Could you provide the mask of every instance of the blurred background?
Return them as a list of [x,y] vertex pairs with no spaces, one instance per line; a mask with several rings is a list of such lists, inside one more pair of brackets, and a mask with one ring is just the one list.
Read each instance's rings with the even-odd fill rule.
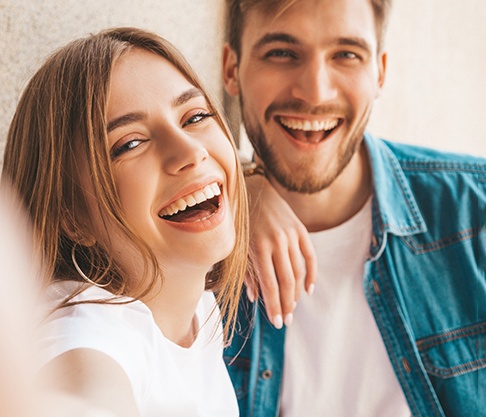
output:
[[[486,118],[486,78],[483,74],[486,69],[486,2],[482,0],[394,0],[386,44],[388,52],[388,70],[383,95],[376,103],[369,129],[372,133],[394,140],[454,151],[486,156],[486,138],[483,132]],[[136,26],[154,31],[164,36],[179,47],[207,84],[220,99],[237,127],[237,110],[234,101],[225,96],[221,83],[221,51],[224,40],[224,0],[140,0],[136,1],[123,0],[0,0],[0,161],[2,154],[7,130],[20,94],[31,76],[51,51],[72,39],[113,26]]]

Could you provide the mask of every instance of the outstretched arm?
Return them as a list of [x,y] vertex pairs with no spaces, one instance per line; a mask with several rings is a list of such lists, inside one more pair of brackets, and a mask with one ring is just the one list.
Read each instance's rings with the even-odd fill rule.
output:
[[[37,283],[37,271],[32,267],[33,257],[30,245],[32,239],[30,225],[21,207],[5,183],[0,185],[0,262],[2,266],[0,273],[0,417],[106,417],[137,416],[138,410],[115,414],[116,409],[108,407],[108,401],[93,403],[89,398],[73,391],[57,389],[53,382],[59,383],[63,372],[71,373],[73,379],[79,382],[81,378],[72,374],[74,370],[72,364],[60,368],[58,372],[45,371],[42,378],[38,371],[40,363],[35,347],[39,330],[36,321],[40,316],[38,309],[39,297]],[[117,379],[115,374],[110,374],[110,380],[98,382],[99,393],[112,392],[111,383],[121,384],[122,377]],[[125,386],[127,394],[116,391],[117,396],[113,395],[113,402],[118,405],[121,399],[127,403],[132,388]],[[99,373],[100,369],[96,366],[95,370]]]
[[246,285],[249,298],[253,301],[257,299],[259,292],[262,295],[268,316],[275,328],[281,328],[283,324],[290,325],[293,318],[293,312],[303,286],[308,293],[312,294],[315,283],[317,271],[317,264],[315,252],[306,229],[291,209],[269,182],[264,175],[255,174],[247,177],[246,183],[248,191],[250,210],[250,259],[255,272],[254,277],[247,277]]

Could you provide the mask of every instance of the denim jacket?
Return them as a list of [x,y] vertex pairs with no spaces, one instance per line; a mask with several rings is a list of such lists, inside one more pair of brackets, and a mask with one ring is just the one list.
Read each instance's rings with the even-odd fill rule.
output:
[[[393,367],[414,417],[486,417],[486,160],[471,156],[448,154],[428,149],[384,141],[366,133],[364,137],[373,171],[373,208],[372,223],[373,237],[363,279],[364,291],[383,339]],[[240,308],[236,334],[231,345],[225,352],[225,359],[236,390],[242,417],[277,417],[283,368],[285,329],[277,330],[269,323],[262,304],[253,305],[243,296]]]

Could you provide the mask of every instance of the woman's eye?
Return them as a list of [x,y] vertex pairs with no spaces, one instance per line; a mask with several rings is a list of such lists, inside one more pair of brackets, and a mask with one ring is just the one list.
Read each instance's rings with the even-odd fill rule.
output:
[[201,111],[191,116],[185,120],[182,126],[185,127],[189,125],[195,124],[199,123],[208,118],[216,116],[215,115],[215,113],[210,113]]
[[146,141],[148,139],[140,139],[136,138],[123,143],[119,146],[115,145],[112,149],[110,154],[111,158],[111,159],[115,159],[121,155],[132,150],[136,148],[142,143]]

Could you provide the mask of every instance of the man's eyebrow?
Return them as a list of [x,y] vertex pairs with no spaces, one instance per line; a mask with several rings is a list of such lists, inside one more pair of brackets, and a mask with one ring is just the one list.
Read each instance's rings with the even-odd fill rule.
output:
[[[301,44],[299,39],[287,33],[281,32],[274,32],[272,33],[267,33],[254,44],[253,49],[257,49],[268,44],[275,42],[280,42],[295,45]],[[358,37],[340,37],[335,39],[334,43],[338,45],[349,46],[356,46],[367,51],[371,51],[372,49],[369,43],[365,39]]]
[[275,42],[281,42],[296,45],[300,43],[297,38],[293,36],[286,33],[280,32],[269,33],[265,34],[262,38],[261,37],[255,45],[254,43],[253,49],[257,49],[268,44]]
[[185,91],[173,100],[172,99],[171,105],[172,107],[176,107],[180,106],[184,104],[193,98],[197,97],[204,96],[204,94],[202,90],[198,88],[194,87]]
[[370,45],[365,39],[358,37],[341,37],[336,39],[336,43],[337,45],[350,46],[355,46],[365,50],[371,52],[372,49]]
[[128,113],[110,121],[109,122],[107,128],[107,132],[109,133],[114,130],[118,128],[143,119],[146,117],[144,113],[136,112],[132,112],[134,113]]

